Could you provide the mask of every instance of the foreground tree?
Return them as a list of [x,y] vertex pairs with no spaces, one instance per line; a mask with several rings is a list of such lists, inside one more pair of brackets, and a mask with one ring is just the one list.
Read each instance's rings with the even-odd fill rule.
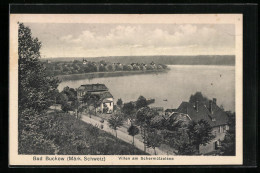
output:
[[93,94],[90,96],[89,105],[93,105],[93,106],[95,110],[95,116],[97,112],[97,109],[100,105],[101,104],[101,100],[100,95],[96,94]]
[[18,153],[21,154],[53,154],[57,151],[59,147],[54,143],[54,140],[50,138],[45,135],[50,128],[50,121],[46,120],[47,116],[40,114],[32,109],[26,109],[22,111],[19,111],[18,122],[19,120],[18,131],[19,132],[18,139]]
[[79,119],[80,118],[79,113],[82,112],[82,109],[80,109],[80,101],[79,103],[78,99],[74,99],[76,100],[72,101],[71,105],[72,109],[72,111],[73,109],[76,114],[76,118]]
[[61,106],[62,111],[65,111],[63,112],[68,113],[70,111],[72,111],[72,108],[70,104],[66,102],[64,102]]
[[18,128],[18,141],[19,143],[18,152],[24,154],[24,153],[29,154],[54,154],[57,150],[57,146],[53,142],[53,140],[49,138],[44,134],[44,130],[49,128],[49,122],[46,121],[46,116],[44,116],[44,112],[48,107],[54,103],[57,96],[57,87],[59,83],[59,80],[47,75],[44,67],[40,61],[40,53],[41,43],[38,39],[33,37],[30,29],[23,24],[19,22],[18,35],[18,53],[19,57],[18,62],[18,86],[19,84],[18,93],[18,116],[19,125]]
[[144,146],[144,151],[146,151],[146,147],[147,133],[148,130],[151,129],[152,125],[152,119],[157,116],[158,116],[158,114],[157,112],[153,110],[148,107],[142,107],[144,108],[140,108],[137,112],[136,115],[136,119],[135,123],[141,127],[141,132],[143,140]]
[[108,121],[109,125],[109,127],[115,131],[115,135],[117,139],[117,129],[123,125],[123,119],[121,114],[115,114],[111,116]]
[[188,141],[188,139],[183,139],[183,137],[181,138],[177,137],[176,139],[175,137],[174,146],[176,150],[177,148],[177,152],[174,152],[178,155],[194,155],[195,152],[196,154],[196,150],[195,146],[191,145]]
[[184,121],[179,119],[176,117],[173,116],[164,121],[163,126],[166,130],[173,131],[177,131],[183,127],[184,125],[185,127],[185,123]]
[[155,148],[160,146],[162,141],[162,136],[158,134],[158,131],[154,129],[150,130],[147,131],[146,141],[145,139],[145,144],[147,147],[148,148],[152,148],[154,149],[154,153],[156,156],[156,150]]
[[19,57],[18,62],[19,68],[19,72],[18,76],[19,84],[18,98],[19,110],[32,109],[39,112],[47,108],[55,102],[55,91],[58,87],[59,81],[58,79],[46,75],[46,72],[44,67],[40,61],[40,53],[41,43],[38,39],[33,37],[30,29],[23,24],[19,22],[18,39],[18,53]]
[[132,136],[133,138],[133,146],[134,144],[134,136],[138,134],[139,134],[139,130],[137,126],[131,125],[128,129],[128,134]]
[[59,93],[57,97],[56,98],[56,102],[57,104],[61,104],[61,105],[68,102],[68,98],[66,94],[64,93]]
[[125,103],[122,109],[123,114],[124,112],[124,117],[130,120],[130,121],[132,125],[132,122],[135,118],[135,107],[133,103],[131,102],[127,103]]
[[73,101],[77,100],[77,92],[74,88],[70,88],[67,86],[68,87],[64,87],[63,91],[60,93],[63,93],[67,95],[68,99],[68,101]]
[[117,101],[117,106],[119,106],[121,108],[123,104],[123,102],[121,98],[120,97]]
[[194,145],[196,147],[196,151],[199,155],[199,146],[201,145],[205,145],[209,143],[214,137],[214,135],[212,133],[212,128],[207,121],[206,121],[202,119],[197,122],[193,121],[191,121],[188,125],[188,134],[190,142],[190,144]]
[[190,96],[189,103],[195,103],[196,101],[201,102],[206,104],[207,102],[208,104],[209,99],[207,97],[203,96],[201,92],[196,92],[195,94]]
[[191,144],[187,131],[186,127],[180,127],[176,129],[173,130],[175,131],[169,130],[163,130],[162,132],[163,136],[163,140],[172,148],[173,148],[173,152],[177,154],[175,155],[193,155],[196,153],[196,149],[194,145],[192,144]]
[[90,99],[91,95],[90,93],[86,93],[85,96],[84,94],[81,100],[84,104],[89,104],[89,102],[91,98]]
[[[82,99],[82,101],[85,105],[86,103],[88,108],[91,106],[93,106],[95,110],[94,112],[96,116],[96,114],[97,110],[96,110],[101,103],[101,100],[100,95],[96,94],[90,94],[88,93],[84,95]],[[91,119],[91,114],[89,114],[89,115]]]
[[136,108],[137,110],[143,107],[146,107],[148,105],[147,102],[146,98],[142,96],[139,96],[138,100],[136,102]]

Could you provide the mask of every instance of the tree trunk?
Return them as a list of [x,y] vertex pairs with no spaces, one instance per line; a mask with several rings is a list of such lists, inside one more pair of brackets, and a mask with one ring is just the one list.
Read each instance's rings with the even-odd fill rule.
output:
[[[91,118],[91,114],[92,112],[90,110],[89,115],[90,119]],[[96,110],[95,108],[95,112],[96,114]],[[92,108],[92,110],[93,110],[93,109]]]
[[134,144],[134,135],[133,137],[133,146]]
[[55,97],[55,112],[56,110],[56,95]]
[[197,145],[196,147],[197,151],[197,154],[200,154],[199,147],[201,145]]
[[144,142],[143,140],[144,144],[144,152],[146,152],[145,137],[145,129],[143,129],[144,135]]
[[117,131],[115,129],[116,139],[117,137]]
[[154,154],[157,155],[156,153],[156,149],[154,147]]

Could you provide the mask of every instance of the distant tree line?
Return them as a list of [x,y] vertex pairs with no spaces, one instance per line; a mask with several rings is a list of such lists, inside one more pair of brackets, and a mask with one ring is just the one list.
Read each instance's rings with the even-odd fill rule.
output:
[[148,64],[140,63],[123,64],[119,63],[110,63],[103,60],[99,61],[100,62],[88,61],[85,62],[77,60],[75,60],[71,62],[53,62],[47,61],[43,62],[44,65],[46,69],[46,73],[50,76],[62,75],[75,74],[89,73],[96,72],[104,72],[125,71],[144,71],[149,70],[147,71],[160,70],[167,69],[167,66],[163,64],[156,64],[152,62]]
[[[235,64],[235,55],[184,55],[153,55],[149,56],[116,56],[88,58],[88,60],[93,61],[100,61],[106,59],[106,61],[111,63],[116,62],[118,62],[124,64],[131,64],[132,62],[141,63],[148,63],[153,62],[157,64],[178,65],[227,65],[234,66]],[[75,59],[81,59],[78,57],[61,57],[57,58],[48,58],[49,60],[54,61],[72,61]]]

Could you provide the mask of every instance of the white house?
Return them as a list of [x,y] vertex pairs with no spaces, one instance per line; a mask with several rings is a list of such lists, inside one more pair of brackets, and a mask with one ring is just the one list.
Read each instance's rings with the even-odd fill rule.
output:
[[113,111],[114,103],[114,99],[112,95],[109,91],[107,87],[103,84],[88,84],[86,85],[82,85],[78,88],[77,93],[78,98],[81,99],[84,95],[88,93],[94,95],[98,95],[100,99],[98,105],[97,109],[96,107],[96,112],[108,113],[112,113]]

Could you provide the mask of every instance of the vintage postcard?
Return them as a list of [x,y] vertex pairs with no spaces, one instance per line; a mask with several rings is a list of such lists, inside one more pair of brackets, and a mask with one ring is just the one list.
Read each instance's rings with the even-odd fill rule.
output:
[[79,14],[10,14],[10,60],[9,73],[10,77],[9,138],[9,165],[16,165],[175,165],[243,165],[243,138],[242,69],[243,65],[242,49],[243,31],[242,26],[243,16],[238,14]]

